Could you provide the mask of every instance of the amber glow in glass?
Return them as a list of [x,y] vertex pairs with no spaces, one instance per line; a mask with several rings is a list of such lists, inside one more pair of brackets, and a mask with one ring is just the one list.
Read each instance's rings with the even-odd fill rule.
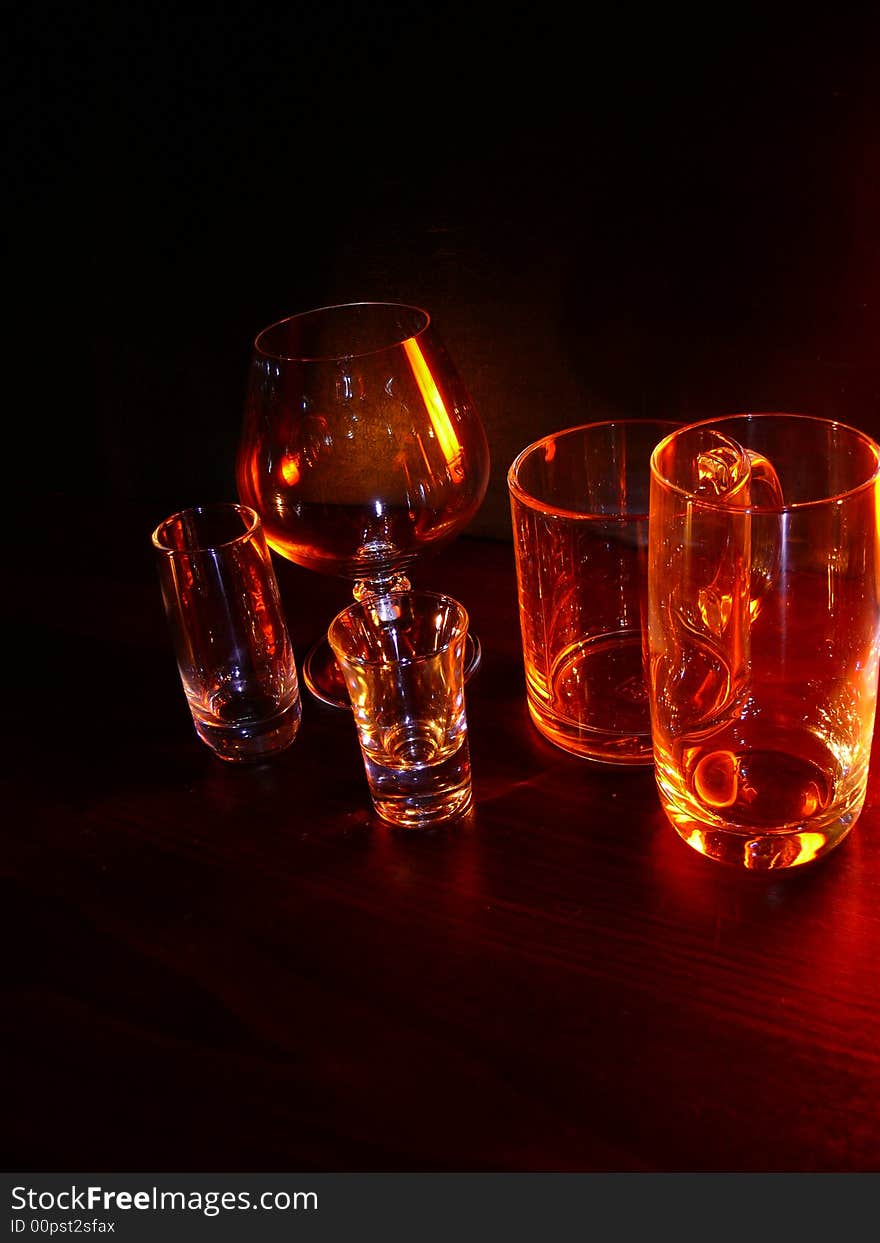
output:
[[400,828],[421,828],[462,816],[473,803],[464,692],[464,656],[469,617],[461,604],[449,597],[427,592],[410,591],[373,597],[343,610],[331,623],[328,637],[346,681],[374,808],[381,818]]
[[875,716],[880,645],[880,447],[862,432],[838,423],[805,416],[769,413],[733,416],[683,427],[664,440],[653,453],[649,534],[649,677],[656,778],[665,813],[684,840],[703,854],[738,867],[760,870],[798,866],[822,857],[843,840],[855,823],[865,798]]
[[[489,456],[485,433],[457,369],[424,310],[403,304],[366,302],[322,308],[288,318],[263,330],[256,339],[236,468],[240,498],[261,515],[270,546],[283,557],[309,569],[353,580],[356,600],[408,588],[411,565],[420,556],[439,550],[467,526],[482,502],[488,482]],[[344,683],[325,638],[306,657],[303,675],[310,689],[325,702],[349,705]],[[468,666],[471,672],[479,659],[479,645],[472,635]]]
[[514,460],[508,474],[528,710],[536,726],[548,740],[578,756],[611,764],[648,765],[653,761],[650,724],[643,670],[643,619],[646,607],[648,506],[651,450],[678,424],[651,420],[618,420],[565,429],[528,446]]

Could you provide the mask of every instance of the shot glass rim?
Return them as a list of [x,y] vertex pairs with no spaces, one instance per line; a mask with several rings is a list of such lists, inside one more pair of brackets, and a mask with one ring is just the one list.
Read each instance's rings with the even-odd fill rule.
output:
[[[239,543],[247,542],[262,526],[259,514],[251,507],[242,503],[229,501],[230,502],[210,502],[204,505],[187,506],[170,514],[156,526],[151,536],[152,544],[157,551],[168,556],[186,556],[233,546]],[[170,547],[161,540],[160,533],[171,523],[191,514],[204,514],[212,511],[219,512],[224,510],[234,510],[246,517],[248,525],[237,535],[227,540],[202,544],[184,549]]]
[[[679,495],[697,507],[727,513],[735,512],[739,515],[754,514],[785,514],[844,502],[874,486],[880,477],[880,443],[861,429],[840,420],[802,413],[781,411],[742,411],[683,424],[672,432],[656,445],[651,455],[650,466],[652,479],[669,492]],[[722,425],[744,420],[759,420],[772,418],[834,427],[863,442],[873,453],[874,469],[862,482],[847,489],[809,500],[786,503],[780,506],[754,505],[737,506],[733,512],[724,497],[715,498],[698,496],[691,491],[672,482],[659,468],[659,457],[669,442],[676,436],[703,429],[716,430],[738,444],[735,437],[726,432]]]
[[[648,511],[639,509],[627,512],[599,512],[591,509],[575,510],[543,501],[524,489],[516,476],[526,458],[552,441],[599,428],[624,427],[673,426],[676,432],[686,425],[675,419],[658,417],[654,418],[617,418],[597,420],[558,429],[530,443],[520,450],[511,463],[507,473],[507,484],[510,495],[526,507],[542,514],[584,521],[620,522],[624,523],[648,520]],[[664,439],[675,433],[667,433]]]
[[[399,348],[404,341],[418,339],[428,330],[432,322],[431,314],[422,307],[412,303],[379,299],[366,299],[361,301],[340,302],[312,308],[284,317],[265,326],[256,335],[253,345],[254,354],[265,360],[279,362],[320,363],[332,362],[344,358],[361,358]],[[284,325],[338,311],[366,308],[395,308],[416,313],[424,319],[417,331],[396,339],[389,339],[385,344],[374,349],[354,351],[344,354],[300,354],[267,349],[261,343],[265,336]]]
[[[411,598],[432,599],[448,602],[455,606],[458,613],[459,623],[457,633],[441,646],[429,652],[401,658],[396,662],[403,666],[415,665],[429,660],[446,651],[457,636],[466,637],[469,624],[469,615],[466,608],[460,601],[446,593],[418,589],[389,592],[384,594],[381,599]],[[346,654],[340,656],[332,637],[333,630],[340,618],[359,611],[372,602],[371,598],[361,601],[357,601],[340,610],[329,623],[327,630],[327,639],[337,659],[364,668],[385,666],[391,662]]]

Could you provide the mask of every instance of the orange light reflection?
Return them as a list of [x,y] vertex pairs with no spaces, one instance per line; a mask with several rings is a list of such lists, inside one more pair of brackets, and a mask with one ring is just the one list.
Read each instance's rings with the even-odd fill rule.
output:
[[298,455],[293,454],[289,454],[284,456],[280,463],[280,472],[284,481],[288,486],[292,487],[296,485],[300,478],[300,470],[299,466]]
[[424,402],[429,413],[434,431],[450,471],[450,476],[459,483],[464,477],[462,458],[462,448],[458,440],[451,420],[425,358],[417,341],[412,338],[403,341],[403,348]]

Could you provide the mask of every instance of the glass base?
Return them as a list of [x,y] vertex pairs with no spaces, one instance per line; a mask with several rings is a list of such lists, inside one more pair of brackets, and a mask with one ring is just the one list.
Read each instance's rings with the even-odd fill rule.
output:
[[845,812],[819,829],[801,828],[784,831],[759,833],[733,829],[727,830],[699,825],[670,810],[667,805],[666,813],[677,833],[694,850],[720,863],[759,872],[800,867],[824,857],[848,836],[858,816],[858,810]]
[[[303,680],[310,693],[317,699],[330,706],[350,710],[350,702],[344,680],[326,636],[322,636],[309,650],[303,662]],[[477,636],[469,632],[466,637],[465,660],[465,681],[469,680],[477,671],[481,662],[481,645]]]
[[265,720],[249,720],[226,722],[205,719],[193,712],[193,722],[197,736],[211,749],[219,759],[229,762],[260,762],[268,759],[286,749],[294,741],[300,725],[302,710],[298,691],[295,698],[280,714]]

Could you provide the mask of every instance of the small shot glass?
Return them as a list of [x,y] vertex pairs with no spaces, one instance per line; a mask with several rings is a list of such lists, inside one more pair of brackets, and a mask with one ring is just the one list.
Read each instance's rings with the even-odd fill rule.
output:
[[447,596],[426,592],[400,592],[372,598],[344,609],[331,622],[327,636],[343,675],[350,699],[375,813],[388,823],[401,828],[420,828],[459,817],[473,804],[464,692],[464,667],[468,617],[463,605]]
[[223,761],[260,761],[287,748],[295,739],[301,719],[301,699],[294,656],[282,609],[276,578],[259,516],[253,509],[234,502],[185,509],[165,519],[153,532],[160,582],[181,680],[198,737]]

